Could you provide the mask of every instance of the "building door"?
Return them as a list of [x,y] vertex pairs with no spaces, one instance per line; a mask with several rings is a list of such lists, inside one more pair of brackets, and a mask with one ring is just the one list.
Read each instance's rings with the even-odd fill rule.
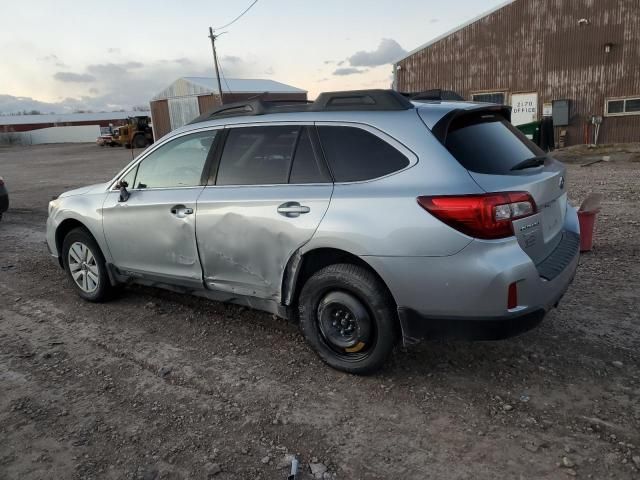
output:
[[516,126],[530,123],[538,120],[538,95],[536,91],[531,93],[524,93],[512,94],[511,98],[512,114],[511,123]]

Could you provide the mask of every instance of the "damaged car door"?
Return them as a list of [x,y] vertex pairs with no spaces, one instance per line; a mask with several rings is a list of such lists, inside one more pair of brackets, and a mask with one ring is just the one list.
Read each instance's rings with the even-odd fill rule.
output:
[[204,187],[208,174],[204,173],[218,130],[210,130],[177,137],[154,150],[126,172],[118,183],[127,182],[122,191],[116,184],[108,194],[103,206],[103,226],[106,239],[115,266],[122,274],[156,281],[202,289],[202,274],[195,237],[197,199]]
[[333,183],[320,152],[317,136],[312,125],[294,125],[281,124],[265,126],[236,126],[225,130],[226,139],[210,181],[198,200],[197,223],[197,239],[206,287],[234,295],[240,295],[276,300],[280,298],[282,275],[288,260],[295,251],[311,239],[328,207],[333,189]]

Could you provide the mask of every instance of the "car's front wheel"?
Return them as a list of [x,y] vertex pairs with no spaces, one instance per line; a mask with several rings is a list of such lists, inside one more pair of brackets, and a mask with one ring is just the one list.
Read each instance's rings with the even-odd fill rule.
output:
[[112,287],[107,272],[104,256],[92,235],[85,228],[76,228],[68,233],[64,239],[62,250],[63,263],[67,274],[77,292],[83,299],[93,302],[101,302],[109,299],[112,292]]
[[393,301],[384,285],[372,272],[360,266],[349,264],[335,264],[324,268],[312,275],[303,286],[299,299],[299,312],[300,324],[304,337],[316,351],[322,360],[334,368],[354,374],[371,374],[382,366],[392,351],[398,338],[398,323]]

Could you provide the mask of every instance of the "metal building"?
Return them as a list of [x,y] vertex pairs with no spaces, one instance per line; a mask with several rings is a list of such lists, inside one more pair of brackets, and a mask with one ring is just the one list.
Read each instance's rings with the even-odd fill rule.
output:
[[97,125],[101,127],[108,127],[109,125],[118,126],[126,124],[127,118],[131,116],[142,115],[148,114],[148,112],[98,112],[96,113],[45,114],[29,115],[4,115],[0,116],[0,132],[23,132],[53,127],[70,126],[74,126]]
[[598,143],[610,143],[640,141],[640,0],[510,0],[497,8],[412,51],[394,65],[394,87],[401,91],[414,92],[438,88],[454,90],[467,99],[505,103],[513,106],[513,122],[518,125],[540,119],[544,115],[554,116],[556,140],[567,145],[594,142],[597,134]]
[[[216,78],[200,77],[181,77],[153,98],[150,102],[152,121],[155,140],[171,131],[186,124],[201,114],[220,105],[220,95]],[[225,104],[243,100],[263,94],[264,100],[307,100],[307,91],[275,81],[266,79],[233,79],[227,78],[222,81],[222,93]]]

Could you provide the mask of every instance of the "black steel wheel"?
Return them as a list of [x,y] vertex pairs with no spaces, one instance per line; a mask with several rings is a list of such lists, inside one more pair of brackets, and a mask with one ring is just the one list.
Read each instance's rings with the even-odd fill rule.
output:
[[335,264],[322,269],[310,277],[303,286],[299,299],[299,310],[300,324],[304,337],[316,351],[322,360],[334,368],[351,373],[360,374],[373,373],[382,366],[395,346],[398,336],[398,322],[394,303],[386,288],[374,273],[360,266],[348,264]]

